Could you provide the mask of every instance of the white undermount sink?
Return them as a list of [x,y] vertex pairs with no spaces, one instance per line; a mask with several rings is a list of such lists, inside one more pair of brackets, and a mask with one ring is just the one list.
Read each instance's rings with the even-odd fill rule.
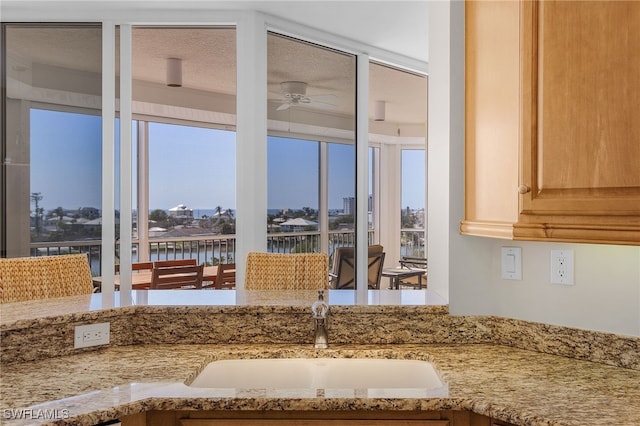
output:
[[[189,386],[200,388],[269,389],[312,389],[314,392],[319,389],[346,389],[371,390],[367,396],[403,397],[422,397],[434,394],[433,390],[446,392],[446,388],[435,369],[429,362],[417,360],[363,358],[268,358],[264,359],[234,359],[214,361],[208,364]],[[414,390],[411,395],[407,395],[407,390]]]

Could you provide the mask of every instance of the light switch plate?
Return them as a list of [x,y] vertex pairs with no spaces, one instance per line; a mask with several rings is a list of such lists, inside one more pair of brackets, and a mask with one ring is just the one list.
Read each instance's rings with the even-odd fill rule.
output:
[[502,279],[513,280],[522,280],[522,251],[521,247],[501,247],[501,271]]

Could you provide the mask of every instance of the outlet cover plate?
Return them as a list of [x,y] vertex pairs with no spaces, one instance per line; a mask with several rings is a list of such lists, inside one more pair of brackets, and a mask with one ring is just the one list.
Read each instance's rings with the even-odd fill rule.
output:
[[75,327],[74,340],[74,348],[81,348],[93,346],[109,344],[110,340],[110,322],[100,323],[77,326]]
[[550,282],[553,284],[570,285],[574,285],[574,263],[573,250],[569,249],[564,250],[551,250],[550,269]]
[[501,247],[501,273],[502,279],[511,280],[522,280],[522,251],[521,247]]

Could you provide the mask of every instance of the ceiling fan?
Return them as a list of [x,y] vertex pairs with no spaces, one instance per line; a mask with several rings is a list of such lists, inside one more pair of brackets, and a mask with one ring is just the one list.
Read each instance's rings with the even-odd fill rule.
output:
[[307,105],[317,108],[326,109],[335,109],[335,105],[330,102],[336,100],[336,96],[332,94],[307,96],[306,93],[307,87],[307,83],[299,81],[286,81],[279,84],[281,85],[282,92],[281,96],[283,96],[282,103],[277,109],[278,111],[287,110],[292,106]]

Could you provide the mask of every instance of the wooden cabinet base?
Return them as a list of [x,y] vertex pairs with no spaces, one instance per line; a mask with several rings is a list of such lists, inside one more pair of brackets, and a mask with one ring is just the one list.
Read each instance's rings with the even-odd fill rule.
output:
[[212,411],[179,410],[177,411],[151,411],[121,418],[122,426],[275,426],[279,425],[294,426],[471,426],[514,426],[507,423],[498,421],[489,417],[466,411],[445,410],[439,411],[383,411],[379,412],[365,411]]
[[513,240],[532,241],[563,242],[605,244],[640,245],[640,226],[627,226],[601,225],[593,224],[559,223],[558,218],[554,218],[556,223],[518,223],[465,220],[461,221],[460,228],[461,234]]
[[180,426],[277,426],[281,425],[292,426],[389,426],[450,426],[450,422],[446,420],[344,420],[327,419],[321,420],[313,420],[261,419],[254,419],[250,420],[242,419],[236,419],[232,420],[226,419],[184,419],[180,421]]

